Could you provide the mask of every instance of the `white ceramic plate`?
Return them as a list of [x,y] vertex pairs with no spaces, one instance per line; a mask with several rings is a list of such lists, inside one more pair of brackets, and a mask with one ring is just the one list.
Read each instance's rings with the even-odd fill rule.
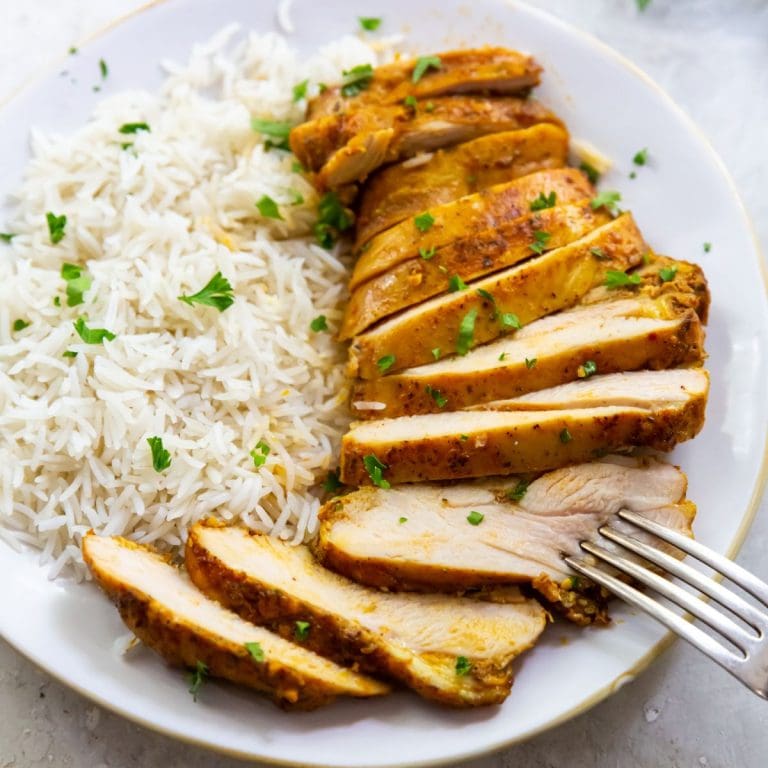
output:
[[[385,15],[385,32],[405,31],[407,48],[423,52],[470,44],[499,43],[532,51],[547,71],[538,95],[565,119],[575,137],[586,138],[616,163],[604,182],[605,188],[620,188],[648,239],[658,251],[704,264],[714,296],[707,342],[713,389],[704,433],[673,454],[690,476],[690,497],[700,505],[695,528],[698,539],[720,551],[734,554],[746,531],[762,486],[768,406],[765,396],[768,312],[760,257],[735,188],[715,154],[693,125],[647,77],[599,42],[536,10],[495,0],[361,0],[353,5],[341,0],[296,0],[291,15],[295,23],[294,44],[307,51],[356,27],[356,15]],[[275,762],[330,766],[409,766],[455,760],[495,749],[552,726],[593,705],[628,680],[655,657],[668,639],[654,622],[616,606],[617,622],[608,629],[580,631],[560,625],[549,629],[540,645],[523,659],[511,698],[502,707],[468,712],[446,711],[403,693],[375,702],[344,702],[310,714],[286,714],[246,691],[212,683],[194,704],[180,675],[146,650],[122,659],[112,645],[125,632],[115,610],[93,587],[49,582],[32,554],[18,555],[0,545],[0,572],[4,575],[0,632],[14,646],[58,678],[110,709],[171,735],[228,752]],[[128,87],[156,87],[162,79],[157,63],[165,58],[185,59],[192,46],[232,20],[259,31],[275,29],[275,3],[249,0],[169,0],[132,17],[90,43],[65,63],[79,85],[52,74],[13,99],[0,114],[0,192],[3,196],[16,185],[25,160],[29,125],[66,132],[84,122],[98,97],[90,87],[100,56],[110,63],[109,92]],[[632,182],[627,177],[635,151],[648,146],[653,160]],[[703,242],[712,242],[711,253],[703,253]]]

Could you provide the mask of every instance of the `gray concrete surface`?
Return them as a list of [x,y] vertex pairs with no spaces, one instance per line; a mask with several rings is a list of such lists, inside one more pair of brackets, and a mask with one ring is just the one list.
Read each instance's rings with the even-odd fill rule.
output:
[[[768,244],[768,196],[764,179],[768,172],[768,2],[760,0],[654,0],[643,14],[638,13],[634,0],[538,0],[534,3],[597,35],[643,67],[683,106],[711,138],[739,185],[763,244]],[[768,764],[768,705],[745,692],[737,683],[679,642],[642,676],[606,702],[561,727],[497,755],[464,764],[463,768],[762,768]],[[135,768],[234,768],[243,764],[172,741],[104,711],[48,678],[0,641],[0,768]],[[140,5],[143,0],[0,0],[0,101],[76,39]],[[768,505],[765,501],[738,561],[768,579]]]

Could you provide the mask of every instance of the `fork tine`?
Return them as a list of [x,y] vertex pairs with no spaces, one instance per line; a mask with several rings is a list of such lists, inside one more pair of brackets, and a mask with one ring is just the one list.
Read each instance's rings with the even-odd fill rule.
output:
[[664,569],[671,574],[699,590],[710,597],[749,624],[762,634],[768,632],[768,618],[752,605],[720,584],[672,556],[632,537],[623,534],[613,528],[604,526],[598,531],[603,536]]
[[631,586],[595,567],[569,556],[563,559],[573,570],[601,585],[630,604],[640,609],[673,631],[714,661],[738,677],[738,668],[744,661],[711,637],[672,611]]
[[617,516],[670,543],[721,573],[734,583],[768,606],[768,585],[764,582],[740,566],[698,542],[690,538],[669,529],[636,513],[626,510],[620,510]]
[[581,544],[582,549],[597,557],[630,576],[638,582],[653,589],[664,597],[680,606],[694,616],[704,622],[746,653],[747,648],[757,639],[748,633],[729,618],[685,590],[639,564],[585,540]]

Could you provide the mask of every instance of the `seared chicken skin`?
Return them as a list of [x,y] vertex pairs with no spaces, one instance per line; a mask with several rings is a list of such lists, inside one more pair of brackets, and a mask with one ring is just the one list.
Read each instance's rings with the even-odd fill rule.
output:
[[239,528],[210,527],[198,524],[190,531],[185,560],[192,579],[199,588],[250,621],[268,625],[285,637],[298,638],[304,645],[343,663],[398,679],[425,697],[453,706],[465,707],[499,703],[508,696],[512,680],[511,660],[533,645],[546,624],[546,614],[536,602],[514,593],[510,602],[493,602],[441,595],[390,595],[359,585],[326,569],[315,560],[309,550]]
[[585,236],[598,227],[611,222],[611,216],[603,209],[593,210],[589,198],[576,203],[549,208],[522,216],[490,229],[458,239],[434,252],[428,260],[419,254],[361,285],[354,291],[347,305],[339,337],[346,340],[363,331],[381,319],[448,290],[450,277],[457,276],[467,281],[492,273],[532,257],[531,245],[536,239],[536,231],[546,231],[549,236],[542,248],[543,252],[567,245]]
[[392,372],[434,361],[436,348],[441,356],[466,353],[470,347],[499,338],[521,324],[525,325],[546,315],[574,305],[592,288],[604,282],[608,270],[623,271],[639,263],[647,247],[631,215],[627,212],[609,223],[597,228],[581,239],[520,264],[469,284],[467,288],[430,299],[383,322],[355,338],[350,348],[349,374],[362,378],[374,378],[380,375],[379,360],[394,355],[388,370]]
[[[252,625],[200,593],[183,573],[154,551],[119,537],[99,537],[90,532],[83,541],[83,555],[96,581],[116,605],[124,622],[143,643],[157,652],[172,665],[193,668],[201,662],[212,677],[220,677],[264,693],[281,707],[312,710],[342,695],[364,697],[383,695],[390,689],[387,685],[338,665],[265,629]],[[263,661],[257,661],[249,647],[263,654]]]
[[450,94],[475,93],[513,94],[524,95],[539,82],[541,67],[529,56],[510,49],[489,47],[444,52],[438,55],[439,65],[428,67],[417,81],[413,82],[417,60],[398,61],[374,68],[369,82],[355,95],[345,95],[341,85],[329,88],[309,102],[308,120],[372,104],[400,104],[408,95],[420,99]]
[[[359,582],[390,590],[461,591],[512,583],[531,583],[572,620],[582,624],[606,619],[605,597],[593,588],[584,590],[587,581],[575,577],[563,560],[562,553],[578,553],[580,541],[598,538],[598,529],[607,522],[620,529],[624,524],[614,515],[621,509],[629,509],[690,536],[695,507],[685,499],[687,480],[677,468],[654,459],[610,456],[600,461],[568,467],[542,475],[528,484],[524,477],[498,478],[447,486],[410,485],[387,489],[367,487],[334,499],[321,507],[319,535],[312,547],[323,564]],[[612,547],[608,540],[600,539],[602,546]],[[657,539],[653,544],[665,548]]]
[[361,196],[356,226],[356,243],[360,246],[377,234],[405,220],[429,213],[431,208],[494,185],[541,170],[564,167],[568,150],[568,135],[565,129],[555,124],[541,123],[525,129],[492,134],[427,155],[384,168],[370,177]]
[[[587,374],[584,364],[591,361],[600,374],[647,369],[661,369],[696,363],[703,359],[704,330],[693,309],[681,309],[673,294],[656,298],[641,296],[582,306],[540,319],[523,328],[514,335],[476,348],[463,357],[454,357],[374,379],[355,381],[351,398],[353,413],[363,418],[380,418],[455,410],[493,400],[516,397],[531,391],[567,383]],[[440,393],[441,408],[433,395],[435,391]]]
[[376,104],[332,114],[299,125],[292,129],[290,136],[291,149],[305,168],[315,173],[314,182],[321,188],[331,188],[362,181],[379,166],[407,159],[421,153],[455,145],[491,133],[521,129],[542,122],[560,122],[551,112],[535,101],[517,98],[491,98],[476,96],[447,96],[413,106]]
[[474,407],[468,410],[355,423],[342,440],[341,480],[353,486],[385,481],[391,484],[543,471],[592,459],[599,453],[642,446],[666,451],[697,434],[703,425],[709,385],[708,374],[699,368],[609,374]]

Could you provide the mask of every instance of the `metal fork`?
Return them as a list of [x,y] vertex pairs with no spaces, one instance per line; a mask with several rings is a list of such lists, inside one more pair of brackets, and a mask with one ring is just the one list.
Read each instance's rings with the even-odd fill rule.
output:
[[[705,623],[733,645],[739,652],[727,647],[677,613],[630,585],[584,560],[569,556],[563,558],[573,570],[607,589],[660,622],[724,668],[761,698],[768,699],[768,615],[717,582],[666,553],[608,526],[602,526],[598,532],[607,539],[652,563],[708,596],[750,627],[750,631],[696,596],[640,564],[589,541],[580,543],[583,550],[649,588]],[[738,565],[699,543],[629,510],[620,510],[618,517],[672,545],[714,569],[768,608],[768,585]]]

